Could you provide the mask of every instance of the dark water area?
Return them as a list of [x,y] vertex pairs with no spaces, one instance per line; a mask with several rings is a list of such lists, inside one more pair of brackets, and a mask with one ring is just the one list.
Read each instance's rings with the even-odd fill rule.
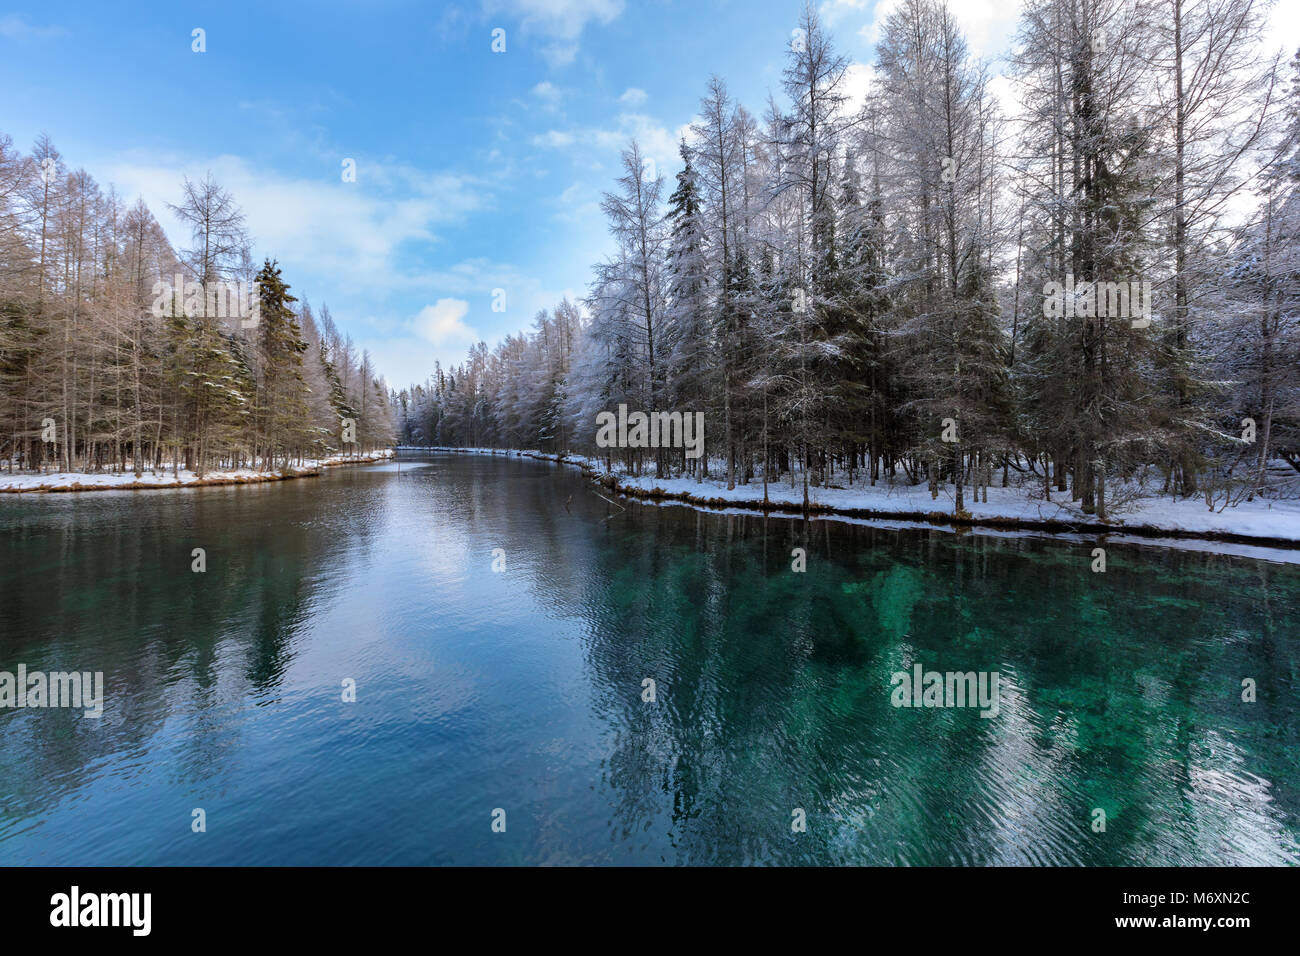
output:
[[[607,502],[572,469],[528,460],[436,454],[417,462],[331,469],[320,479],[184,490],[0,496],[0,671],[103,671],[104,716],[93,720],[72,709],[0,709],[0,864],[1297,864],[1300,855],[1300,565],[1135,544],[1109,544],[1105,574],[1090,571],[1092,542],[704,512],[685,507]],[[997,673],[998,713],[986,718],[977,707],[894,707],[891,674],[923,670]],[[792,549],[806,549],[807,571],[792,572]],[[206,572],[191,571],[193,548],[206,550]],[[205,811],[207,832],[192,832],[194,809]],[[1256,701],[1242,701],[1242,680],[1254,680]],[[342,700],[345,680],[355,681],[356,702]],[[492,831],[495,810],[504,810],[505,832]]]

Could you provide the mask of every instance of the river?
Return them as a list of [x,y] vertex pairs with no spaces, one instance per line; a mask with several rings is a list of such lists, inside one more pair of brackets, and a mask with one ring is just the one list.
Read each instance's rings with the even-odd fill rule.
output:
[[[434,453],[421,460],[331,469],[318,479],[196,489],[0,496],[0,671],[102,671],[105,710],[98,720],[71,709],[0,709],[0,864],[1298,864],[1300,854],[1300,565],[1133,543],[1109,545],[1105,573],[1091,571],[1091,541],[702,512],[684,506],[605,501],[574,469],[528,460]],[[926,670],[996,674],[997,715],[971,707],[895,707],[892,674]],[[792,571],[794,548],[805,550],[806,571]]]

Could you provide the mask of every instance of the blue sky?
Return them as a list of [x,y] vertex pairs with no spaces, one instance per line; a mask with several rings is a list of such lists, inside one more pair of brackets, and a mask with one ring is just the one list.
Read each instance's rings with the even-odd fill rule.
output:
[[[111,182],[129,203],[141,194],[179,247],[188,241],[164,205],[179,198],[181,178],[211,172],[245,208],[257,255],[278,257],[295,292],[318,306],[323,302],[396,387],[425,378],[436,359],[452,364],[480,337],[490,343],[530,325],[537,310],[585,292],[591,264],[610,251],[598,202],[615,177],[619,151],[633,134],[669,177],[678,167],[675,142],[694,116],[709,74],[716,72],[757,116],[779,84],[786,46],[800,10],[800,0],[467,0],[445,3],[369,0],[365,2],[35,2],[8,0],[0,24],[0,126],[24,151],[46,130],[71,168],[84,167],[105,187]],[[892,0],[827,0],[819,6],[841,50],[854,61],[854,87],[865,87],[879,18]],[[976,53],[994,58],[1007,47],[1019,4],[1016,0],[954,0]],[[505,29],[506,53],[491,52],[494,28]],[[357,182],[342,182],[343,160],[356,160]],[[206,53],[191,51],[193,29],[205,30]],[[506,312],[490,309],[495,288],[506,290]],[[1287,39],[1297,40],[1295,15],[1287,15]]]

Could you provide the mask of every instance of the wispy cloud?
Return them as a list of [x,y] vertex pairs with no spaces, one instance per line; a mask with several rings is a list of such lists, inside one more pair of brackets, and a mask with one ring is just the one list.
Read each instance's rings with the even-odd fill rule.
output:
[[418,170],[405,165],[370,161],[357,156],[357,183],[342,183],[339,164],[323,167],[321,178],[297,178],[254,166],[240,156],[224,155],[205,159],[175,159],[170,162],[140,162],[133,155],[110,166],[108,178],[128,196],[142,195],[177,246],[187,245],[189,237],[168,212],[166,203],[178,201],[183,178],[200,179],[208,172],[234,195],[244,211],[259,253],[277,256],[287,265],[329,275],[346,284],[390,289],[407,284],[399,254],[406,243],[438,243],[440,227],[461,221],[490,203],[485,186],[477,180],[456,173]]
[[614,125],[606,127],[587,127],[570,130],[551,130],[532,138],[533,145],[551,148],[567,148],[575,145],[613,151],[625,149],[632,139],[636,139],[646,156],[653,159],[661,166],[672,163],[677,156],[678,148],[676,135],[650,116],[640,113],[623,113],[618,115]]
[[592,229],[600,229],[602,225],[600,202],[602,190],[598,185],[584,181],[573,183],[551,202],[556,208],[555,219],[570,224],[582,224]]
[[62,27],[55,25],[47,26],[32,24],[25,15],[10,14],[0,17],[0,36],[14,40],[41,39],[67,35],[68,31]]
[[565,97],[567,92],[549,81],[541,81],[532,88],[532,94],[548,108],[553,110],[558,107]]
[[573,62],[579,49],[581,35],[588,23],[595,21],[604,24],[611,22],[621,14],[624,7],[623,0],[483,0],[484,11],[488,16],[508,15],[518,18],[524,37],[535,36],[543,39],[540,52],[554,66],[563,66]]
[[531,141],[535,145],[550,148],[564,148],[572,145],[576,140],[574,134],[558,130],[549,130],[544,133],[533,136]]

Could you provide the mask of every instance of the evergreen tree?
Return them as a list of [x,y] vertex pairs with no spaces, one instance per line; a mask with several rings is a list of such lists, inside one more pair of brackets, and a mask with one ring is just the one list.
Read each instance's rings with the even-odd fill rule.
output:
[[257,333],[257,346],[260,377],[255,408],[255,445],[259,458],[272,468],[278,457],[287,468],[295,451],[300,453],[309,436],[307,404],[305,400],[304,355],[307,347],[291,305],[297,299],[291,295],[276,263],[267,258],[256,277],[259,306]]

